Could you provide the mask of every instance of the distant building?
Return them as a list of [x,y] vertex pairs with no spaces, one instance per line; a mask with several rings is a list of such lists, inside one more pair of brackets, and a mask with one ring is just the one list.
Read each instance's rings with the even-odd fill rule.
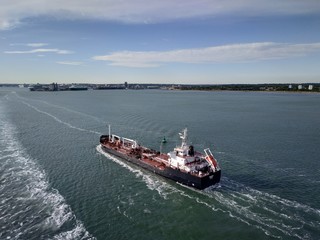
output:
[[143,89],[143,87],[137,84],[137,86],[136,84],[133,88],[137,90],[138,89]]
[[58,84],[57,83],[53,83],[49,85],[48,88],[49,91],[58,91],[59,89]]
[[291,91],[292,88],[292,85],[291,83],[288,87]]
[[147,86],[147,89],[159,89],[160,87],[156,85],[151,85],[153,86]]
[[298,85],[298,90],[302,90],[303,88],[303,86],[302,85]]
[[312,91],[313,89],[313,85],[309,85],[308,88],[308,90]]

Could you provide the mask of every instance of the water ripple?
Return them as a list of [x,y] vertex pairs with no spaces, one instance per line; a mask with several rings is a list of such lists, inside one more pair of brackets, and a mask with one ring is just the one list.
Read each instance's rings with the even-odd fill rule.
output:
[[76,217],[63,197],[57,190],[50,187],[45,172],[37,165],[36,161],[27,155],[15,136],[15,130],[14,126],[4,119],[4,111],[1,107],[0,122],[0,158],[2,162],[0,169],[1,174],[0,177],[1,186],[0,191],[0,224],[1,228],[0,235],[0,239],[91,239],[95,239],[87,231],[81,222]]

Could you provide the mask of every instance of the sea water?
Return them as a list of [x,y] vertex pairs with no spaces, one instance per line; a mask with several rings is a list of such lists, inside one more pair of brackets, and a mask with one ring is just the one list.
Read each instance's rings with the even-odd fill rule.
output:
[[[56,92],[30,92],[25,89],[1,88],[0,96],[0,239],[320,239],[320,161],[320,94],[249,92],[213,92],[149,90]],[[159,150],[168,151],[180,143],[178,133],[188,126],[189,140],[199,152],[210,146],[222,169],[222,178],[220,184],[201,191],[186,187],[148,172],[101,151],[99,144],[99,136],[108,132],[106,124],[111,124],[113,133],[138,140],[140,144]],[[167,143],[161,146],[162,137],[167,139]]]

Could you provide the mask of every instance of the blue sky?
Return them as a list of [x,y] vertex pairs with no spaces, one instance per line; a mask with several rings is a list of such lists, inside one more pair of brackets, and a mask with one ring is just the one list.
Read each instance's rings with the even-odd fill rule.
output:
[[1,83],[122,83],[126,81],[130,83],[214,84],[245,83],[289,83],[320,82],[320,0],[224,0],[165,0],[161,1],[149,0],[67,0],[35,0],[31,1],[17,0],[2,0],[0,4],[0,55]]

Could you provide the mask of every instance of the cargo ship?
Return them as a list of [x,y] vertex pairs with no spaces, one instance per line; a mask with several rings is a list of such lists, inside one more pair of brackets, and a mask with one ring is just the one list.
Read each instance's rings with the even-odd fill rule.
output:
[[182,141],[180,146],[175,147],[173,150],[167,153],[163,153],[140,145],[134,140],[116,135],[111,133],[110,126],[109,127],[109,134],[100,136],[100,141],[101,149],[105,152],[118,157],[124,160],[139,166],[152,172],[179,183],[201,190],[216,184],[219,183],[221,176],[221,170],[218,163],[209,148],[204,149],[203,153],[194,150],[194,146],[188,144],[188,131],[186,127],[179,135]]
[[88,90],[88,87],[80,85],[73,85],[69,87],[68,90],[73,91],[79,91]]

